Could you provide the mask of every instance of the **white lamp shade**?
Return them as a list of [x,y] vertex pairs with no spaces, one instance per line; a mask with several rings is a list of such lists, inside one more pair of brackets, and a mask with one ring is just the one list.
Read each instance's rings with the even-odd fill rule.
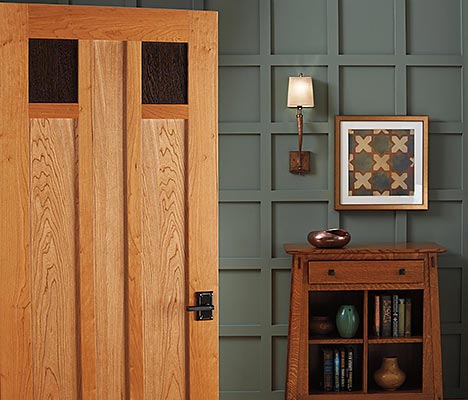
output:
[[288,96],[287,107],[295,107],[300,106],[306,108],[314,107],[314,103],[313,82],[311,77],[289,77]]

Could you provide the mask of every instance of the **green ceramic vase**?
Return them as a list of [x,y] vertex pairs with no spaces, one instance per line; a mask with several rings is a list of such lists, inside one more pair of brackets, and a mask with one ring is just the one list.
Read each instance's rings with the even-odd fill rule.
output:
[[336,318],[336,325],[339,333],[341,337],[346,338],[353,338],[355,335],[359,326],[359,316],[356,310],[354,305],[342,305],[339,309]]

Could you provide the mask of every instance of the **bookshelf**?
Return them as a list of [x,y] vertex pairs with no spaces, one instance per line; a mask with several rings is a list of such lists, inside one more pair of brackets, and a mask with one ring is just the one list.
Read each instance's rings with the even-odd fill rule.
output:
[[[291,244],[285,246],[287,252],[292,255],[291,295],[288,343],[288,362],[286,388],[286,400],[365,399],[411,400],[442,399],[442,383],[437,265],[437,255],[446,251],[435,243],[399,243],[386,244],[351,245],[342,249],[319,249],[303,244]],[[333,322],[341,305],[352,305],[360,318],[356,333],[352,338],[342,338],[336,328],[324,335],[317,332],[310,323],[312,316],[329,317]],[[385,390],[375,382],[374,373],[380,368],[384,357],[397,357],[399,368],[407,374],[404,383],[394,391]],[[330,378],[334,384],[330,388]]]

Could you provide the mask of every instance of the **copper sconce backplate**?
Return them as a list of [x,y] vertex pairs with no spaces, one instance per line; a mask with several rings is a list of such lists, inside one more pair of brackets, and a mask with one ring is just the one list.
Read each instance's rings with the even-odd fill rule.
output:
[[[289,151],[289,172],[300,175],[305,174],[310,172],[310,151],[304,151],[300,152],[298,151]],[[299,153],[301,156],[301,160],[299,160]]]

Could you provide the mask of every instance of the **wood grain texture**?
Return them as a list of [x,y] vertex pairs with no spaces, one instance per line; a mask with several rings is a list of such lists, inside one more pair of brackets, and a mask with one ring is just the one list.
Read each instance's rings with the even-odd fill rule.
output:
[[95,296],[95,279],[96,273],[94,239],[95,241],[94,214],[94,166],[93,133],[93,98],[94,72],[94,44],[90,41],[79,41],[79,102],[78,169],[79,173],[78,186],[79,256],[79,317],[78,322],[80,358],[80,393],[83,399],[90,400],[96,399],[97,394],[96,371],[97,352],[96,347],[96,313],[94,300]]
[[[142,164],[142,124],[141,87],[142,83],[141,74],[141,42],[127,42],[125,59],[126,69],[126,150],[126,178],[127,184],[126,188],[127,210],[127,243],[128,275],[127,288],[128,292],[127,317],[127,357],[128,361],[127,374],[129,395],[130,399],[144,399],[145,388],[144,383],[144,355],[143,326],[143,293],[142,236],[142,175],[143,171]],[[156,169],[151,173],[156,174]]]
[[[379,269],[376,269],[373,264],[367,264],[360,261],[313,261],[309,262],[309,283],[314,284],[318,283],[331,284],[375,283],[424,283],[424,266],[423,261],[413,261],[408,260],[396,261],[392,260],[388,261],[383,260],[379,262]],[[404,269],[404,275],[399,274],[401,269]],[[334,274],[329,276],[329,272]]]
[[[378,251],[379,244],[372,246],[363,246],[360,253],[356,251],[339,253],[334,249],[318,249],[323,261],[314,261],[314,249],[304,247],[307,245],[288,245],[287,249],[293,252],[287,362],[286,399],[372,399],[389,398],[394,400],[419,399],[442,399],[442,375],[441,366],[439,304],[437,274],[437,253],[445,251],[440,245],[427,243],[417,244],[413,243],[407,246],[400,244],[393,249],[401,260],[382,259],[382,253]],[[316,359],[309,360],[309,345],[320,346],[343,346],[350,343],[345,339],[319,338],[308,339],[309,309],[318,304],[327,306],[316,299],[326,299],[331,293],[315,293],[309,298],[309,293],[315,291],[336,292],[331,296],[340,296],[342,292],[356,291],[362,293],[363,303],[362,312],[363,334],[362,339],[354,339],[362,344],[362,359],[359,366],[362,372],[362,391],[350,393],[309,393],[310,365],[313,373],[321,361]],[[381,338],[369,337],[370,328],[369,291],[385,293],[394,293],[401,290],[410,291],[417,297],[413,305],[413,324],[419,336],[422,322],[422,336],[394,338]],[[371,379],[372,370],[383,355],[398,348],[398,356],[407,367],[407,384],[412,390],[398,390],[394,392],[379,391]],[[407,269],[416,268],[423,279],[416,283],[394,282],[388,279],[388,271],[401,263],[406,264]],[[338,277],[342,271],[355,268],[354,275],[349,273],[345,279],[339,279],[339,283],[310,284],[311,281],[321,281],[314,276],[321,269],[328,279],[327,269],[321,268],[327,265],[334,269]],[[366,267],[375,272],[374,278],[380,275],[382,282],[365,283],[369,281],[361,276],[368,274]],[[385,256],[389,254],[390,246],[384,245],[382,251]],[[415,367],[413,372],[408,368],[409,364]],[[367,256],[359,262],[356,257]],[[354,259],[347,262],[346,257]],[[428,252],[431,247],[435,252]]]
[[188,124],[188,201],[187,205],[188,219],[188,280],[187,303],[193,304],[195,291],[214,291],[214,321],[197,322],[193,313],[189,318],[190,351],[189,356],[189,399],[194,400],[217,399],[219,395],[218,356],[218,217],[217,211],[218,205],[217,149],[218,148],[217,117],[218,73],[217,14],[208,12],[191,12],[189,66],[189,106],[190,118]]
[[30,125],[31,147],[31,239],[32,305],[33,371],[34,393],[37,399],[59,398],[72,400],[77,398],[77,371],[76,304],[76,212],[75,208],[76,192],[76,130],[75,121],[71,119],[32,119]]
[[29,103],[29,118],[68,118],[77,119],[79,118],[80,108],[78,104],[66,103]]
[[186,313],[185,309],[186,243],[185,158],[185,121],[144,120],[143,125],[143,246],[144,292],[145,387],[145,399],[187,399],[186,384]]
[[124,304],[124,273],[125,267],[124,234],[124,190],[123,186],[124,174],[123,160],[124,108],[123,84],[124,78],[124,43],[112,41],[95,41],[94,79],[93,110],[95,209],[95,293],[97,368],[97,399],[117,399],[124,398],[126,393],[125,382]]
[[187,104],[188,87],[188,45],[183,43],[142,42],[142,58],[143,104]]
[[170,104],[144,104],[142,107],[142,119],[189,119],[189,109],[188,105]]
[[432,344],[432,353],[434,369],[433,381],[434,383],[434,391],[438,399],[443,400],[442,367],[441,342],[440,329],[440,315],[439,296],[438,273],[438,266],[436,254],[431,254],[429,257],[429,265],[430,295],[431,324]]
[[149,41],[172,42],[187,42],[189,38],[189,28],[191,11],[179,10],[167,10],[128,8],[48,5],[30,4],[28,8],[29,14],[29,33],[32,38],[57,38],[91,40]]
[[1,317],[0,332],[0,399],[32,399],[31,314],[30,272],[29,159],[29,132],[27,83],[28,79],[27,70],[27,5],[0,4],[0,69],[0,173],[2,184],[7,190],[0,191],[0,313]]
[[29,39],[29,103],[77,103],[78,99],[78,40],[48,39]]
[[335,249],[316,248],[308,244],[285,244],[284,247],[288,254],[304,254],[313,255],[320,254],[333,255],[334,258],[339,255],[358,254],[365,254],[410,253],[441,253],[446,252],[446,249],[432,242],[405,242],[403,243],[375,243],[351,244],[343,248]]

